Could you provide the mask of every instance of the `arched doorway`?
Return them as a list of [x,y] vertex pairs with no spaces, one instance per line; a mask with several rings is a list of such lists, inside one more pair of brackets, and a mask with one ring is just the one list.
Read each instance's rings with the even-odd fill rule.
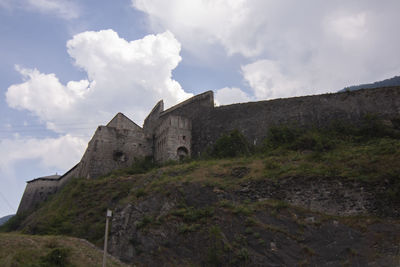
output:
[[180,161],[185,160],[183,159],[187,158],[189,153],[187,148],[182,146],[178,148],[177,151],[177,156]]

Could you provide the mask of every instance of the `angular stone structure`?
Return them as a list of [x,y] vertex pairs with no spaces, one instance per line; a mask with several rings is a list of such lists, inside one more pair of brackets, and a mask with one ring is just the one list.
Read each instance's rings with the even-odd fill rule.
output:
[[182,116],[176,116],[170,115],[165,118],[156,128],[154,134],[155,139],[154,144],[154,159],[158,162],[164,162],[170,160],[181,160],[187,157],[191,154],[191,120]]
[[186,157],[197,157],[209,146],[213,144],[222,134],[237,129],[253,144],[259,144],[266,136],[269,127],[274,125],[292,123],[302,127],[313,126],[322,127],[338,120],[356,124],[367,115],[373,114],[389,123],[400,118],[400,87],[386,87],[388,88],[367,89],[357,91],[254,102],[215,107],[212,91],[197,95],[164,111],[164,105],[162,100],[157,103],[145,120],[142,128],[121,113],[117,114],[106,126],[99,126],[89,144],[87,149],[80,162],[64,175],[52,180],[44,177],[29,181],[18,211],[27,211],[46,198],[42,197],[55,192],[73,177],[94,178],[105,175],[115,169],[129,167],[136,159],[151,157],[158,162],[182,159]]
[[51,195],[57,192],[58,188],[59,181],[61,176],[59,175],[52,175],[50,176],[41,177],[28,181],[22,198],[18,210],[18,214],[24,213],[35,208],[38,204],[46,200]]

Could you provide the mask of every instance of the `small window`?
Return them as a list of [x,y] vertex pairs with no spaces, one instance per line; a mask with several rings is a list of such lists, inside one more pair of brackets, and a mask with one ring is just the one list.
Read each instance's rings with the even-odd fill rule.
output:
[[182,136],[182,139],[185,140],[186,140],[186,136]]
[[188,149],[185,147],[179,147],[177,150],[177,156],[180,161],[181,161],[188,157],[189,156]]
[[121,151],[116,151],[113,153],[113,157],[114,161],[119,162],[123,162],[127,161],[127,157],[126,157],[125,153],[124,153]]

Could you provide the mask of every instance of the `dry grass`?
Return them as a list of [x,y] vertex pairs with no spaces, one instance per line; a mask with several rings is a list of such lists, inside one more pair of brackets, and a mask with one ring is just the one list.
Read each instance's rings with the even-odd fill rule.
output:
[[[53,250],[58,248],[67,251],[67,259],[66,257],[67,266],[85,267],[90,266],[102,266],[102,251],[95,247],[95,246],[84,240],[70,237],[60,236],[39,236],[25,235],[13,233],[0,233],[0,265],[5,267],[10,266],[43,266],[41,260]],[[128,266],[118,261],[113,258],[109,257],[107,262],[107,266]]]

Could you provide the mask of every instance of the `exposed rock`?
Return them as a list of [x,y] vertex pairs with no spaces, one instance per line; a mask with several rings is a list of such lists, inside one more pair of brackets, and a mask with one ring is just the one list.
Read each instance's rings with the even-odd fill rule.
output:
[[246,167],[236,167],[234,168],[233,168],[231,172],[231,176],[238,178],[242,178],[250,172],[250,168]]
[[334,215],[338,215],[373,214],[379,216],[398,218],[400,217],[400,200],[394,201],[385,197],[387,189],[391,187],[391,182],[387,180],[372,183],[370,182],[353,181],[339,177],[313,177],[309,178],[303,177],[288,177],[277,181],[265,180],[247,183],[236,193],[241,197],[253,200],[264,199],[274,199],[283,200],[297,206],[316,211]]
[[[371,210],[368,186],[338,179],[332,179],[317,190],[308,186],[318,180],[302,182],[292,178],[275,183],[266,181],[246,184],[244,188],[236,192],[224,191],[195,183],[183,184],[178,188],[165,188],[168,194],[155,194],[139,199],[135,204],[130,203],[116,210],[112,223],[110,243],[110,252],[125,262],[145,266],[208,265],[227,266],[291,266],[303,265],[308,266],[339,266],[346,264],[353,266],[394,266],[397,260],[400,238],[398,234],[400,227],[399,223],[382,222],[369,219],[351,219],[332,217],[302,209],[268,204],[270,197],[281,199],[293,199],[292,204],[314,203],[308,207],[317,207],[316,210],[338,211],[344,214],[361,214]],[[238,208],[245,199],[253,199],[254,193],[265,198],[257,198],[258,209],[246,211]],[[229,200],[233,206],[219,206],[221,199]],[[361,203],[354,206],[345,204],[359,197]],[[340,183],[342,194],[332,188]],[[332,201],[333,194],[339,194]],[[306,198],[311,198],[310,202],[306,202]]]

